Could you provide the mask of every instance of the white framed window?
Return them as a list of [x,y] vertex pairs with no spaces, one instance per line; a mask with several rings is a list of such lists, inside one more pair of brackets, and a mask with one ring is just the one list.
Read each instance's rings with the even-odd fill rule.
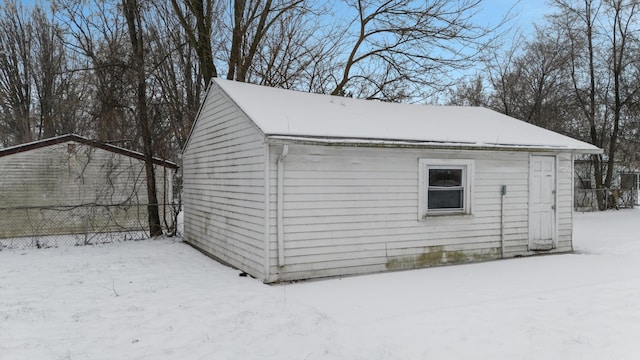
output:
[[419,207],[418,219],[421,220],[429,216],[448,215],[471,214],[472,185],[474,161],[463,159],[419,159]]

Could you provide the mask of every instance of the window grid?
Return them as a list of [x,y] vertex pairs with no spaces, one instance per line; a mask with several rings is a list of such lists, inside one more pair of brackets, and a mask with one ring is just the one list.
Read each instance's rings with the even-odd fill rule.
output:
[[471,181],[473,174],[473,160],[448,159],[419,159],[420,180],[419,197],[419,209],[418,220],[424,220],[427,216],[448,215],[462,215],[471,213]]

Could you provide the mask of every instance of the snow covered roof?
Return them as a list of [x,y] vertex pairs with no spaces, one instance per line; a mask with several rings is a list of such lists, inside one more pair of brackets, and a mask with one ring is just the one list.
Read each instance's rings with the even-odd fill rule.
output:
[[402,104],[340,97],[279,89],[219,79],[213,79],[214,84],[221,88],[256,124],[268,138],[341,143],[417,144],[421,145],[487,148],[561,149],[587,153],[600,153],[600,149],[592,145],[522,121],[485,108],[478,107]]

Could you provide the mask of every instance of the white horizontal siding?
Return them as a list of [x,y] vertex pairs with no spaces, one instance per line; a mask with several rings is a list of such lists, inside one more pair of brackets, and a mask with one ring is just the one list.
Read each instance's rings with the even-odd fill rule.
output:
[[[277,267],[277,251],[271,250],[271,272],[278,273],[281,280],[380,271],[495,258],[500,257],[500,186],[506,185],[504,233],[506,256],[528,254],[528,204],[529,154],[525,152],[491,152],[429,151],[406,149],[353,148],[291,145],[285,161],[284,184],[284,244],[285,266]],[[417,221],[418,201],[418,162],[419,158],[470,159],[476,161],[472,197],[472,215],[431,217],[423,221]],[[570,229],[570,177],[559,181],[559,244],[564,250],[571,240]],[[277,181],[276,159],[282,147],[272,146],[270,178],[271,249],[277,249],[275,221]],[[559,177],[566,177],[568,155],[558,157]]]
[[207,252],[220,260],[262,279],[267,278],[264,270],[265,196],[265,150],[263,137],[241,111],[213,86],[198,118],[183,157],[183,198],[185,217],[184,225],[185,240]]
[[[98,224],[103,231],[122,230],[121,227],[136,229],[147,227],[147,204],[146,175],[144,162],[138,159],[92,146],[71,141],[25,151],[0,157],[0,208],[10,208],[66,206],[80,206],[85,209],[93,224]],[[22,235],[59,234],[81,233],[86,230],[82,216],[65,215],[61,210],[32,210],[25,225],[25,210],[14,211],[5,209],[0,217],[0,238]],[[170,203],[172,198],[172,182],[173,170],[155,165],[157,198],[160,204]],[[119,204],[134,205],[126,215],[115,210],[111,212],[109,221],[106,215],[102,216],[84,205],[97,205],[106,206]],[[171,224],[168,207],[160,206],[160,218]],[[116,209],[111,206],[102,209]]]
[[574,163],[572,154],[561,154],[557,156],[557,163],[558,187],[557,192],[558,232],[557,251],[573,251],[572,240],[572,228],[573,206],[573,187],[574,185],[572,180],[573,168]]

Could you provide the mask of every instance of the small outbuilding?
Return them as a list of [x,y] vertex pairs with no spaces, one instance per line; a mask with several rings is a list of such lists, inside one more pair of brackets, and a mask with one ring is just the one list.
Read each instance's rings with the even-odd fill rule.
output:
[[[63,234],[80,234],[88,232],[110,232],[148,229],[146,177],[144,158],[143,154],[71,134],[20,145],[0,150],[0,239]],[[170,204],[172,198],[173,176],[177,167],[176,163],[154,158],[158,199],[162,218],[167,225],[172,223]]]
[[367,273],[531,255],[572,251],[573,154],[602,152],[591,145],[484,108],[397,104],[291,91],[217,79],[212,81],[183,152],[184,239],[211,256],[267,282],[272,282]]

